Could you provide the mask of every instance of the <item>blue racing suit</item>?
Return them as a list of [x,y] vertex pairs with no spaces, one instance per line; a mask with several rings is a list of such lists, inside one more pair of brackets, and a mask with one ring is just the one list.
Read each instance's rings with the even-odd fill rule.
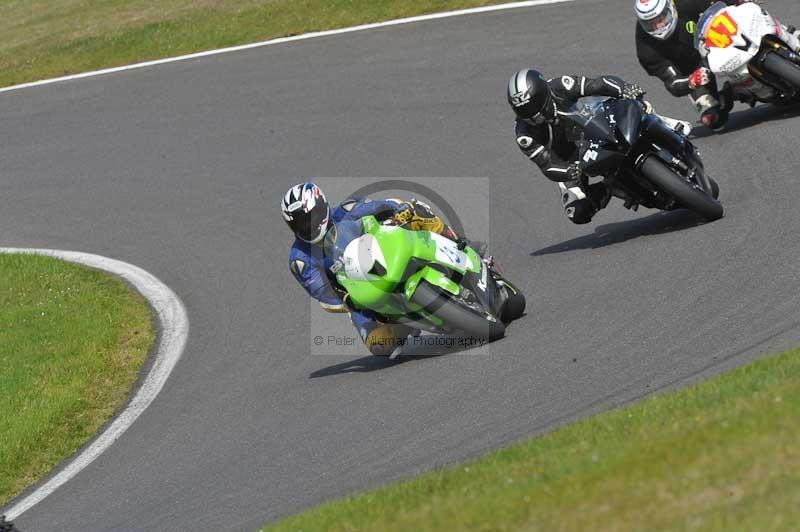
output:
[[[331,312],[350,312],[350,316],[363,341],[367,342],[367,337],[373,329],[379,325],[374,314],[368,310],[359,311],[349,309],[335,288],[337,284],[333,273],[330,269],[332,264],[329,259],[323,256],[322,246],[308,243],[296,238],[290,251],[289,258],[290,271],[311,297],[317,300],[324,309]],[[332,222],[335,224],[344,220],[355,220],[371,215],[382,221],[392,217],[398,210],[407,208],[407,203],[396,200],[349,199],[331,211]]]

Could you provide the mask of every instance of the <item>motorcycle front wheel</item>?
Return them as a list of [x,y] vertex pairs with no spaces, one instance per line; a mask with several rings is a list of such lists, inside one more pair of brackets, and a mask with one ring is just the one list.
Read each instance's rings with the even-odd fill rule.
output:
[[639,169],[643,177],[656,187],[667,193],[675,199],[679,205],[696,213],[709,221],[720,219],[723,215],[723,208],[720,202],[715,199],[704,191],[696,187],[677,173],[656,157],[652,156],[646,158]]
[[768,53],[763,63],[765,69],[772,74],[781,78],[788,82],[796,88],[800,90],[800,67],[776,53]]
[[448,293],[436,287],[425,281],[420,281],[410,300],[422,307],[428,312],[440,318],[449,329],[454,329],[474,338],[490,342],[503,337],[505,332],[505,325],[499,320],[493,321],[487,318],[485,313],[480,314],[476,309]]

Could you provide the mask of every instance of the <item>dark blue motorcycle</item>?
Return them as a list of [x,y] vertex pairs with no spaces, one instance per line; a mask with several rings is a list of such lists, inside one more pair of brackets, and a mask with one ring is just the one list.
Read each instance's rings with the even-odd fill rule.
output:
[[718,200],[719,188],[716,182],[706,174],[697,149],[684,135],[668,127],[658,115],[648,111],[646,104],[638,100],[615,98],[592,97],[583,99],[567,112],[558,114],[571,125],[571,137],[578,145],[581,165],[586,176],[601,176],[612,195],[623,200],[626,208],[637,210],[639,206],[663,210],[683,208],[693,211],[710,222],[723,217],[723,207]]

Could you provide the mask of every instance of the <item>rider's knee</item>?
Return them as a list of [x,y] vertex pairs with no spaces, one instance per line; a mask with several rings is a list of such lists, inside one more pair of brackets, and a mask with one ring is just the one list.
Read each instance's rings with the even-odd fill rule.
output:
[[365,345],[372,355],[379,356],[389,356],[398,348],[404,345],[410,330],[409,328],[399,324],[387,324],[379,323],[369,331],[364,341]]
[[573,223],[580,224],[588,223],[597,211],[595,204],[586,194],[582,188],[577,186],[572,187],[568,187],[563,183],[559,183],[561,195],[561,202],[566,215]]
[[701,113],[701,122],[709,128],[715,130],[723,127],[727,122],[729,117],[729,113],[726,109],[718,107],[710,108]]
[[575,224],[585,224],[590,222],[597,211],[597,209],[591,200],[586,198],[580,200],[576,200],[564,206],[565,212],[568,218]]

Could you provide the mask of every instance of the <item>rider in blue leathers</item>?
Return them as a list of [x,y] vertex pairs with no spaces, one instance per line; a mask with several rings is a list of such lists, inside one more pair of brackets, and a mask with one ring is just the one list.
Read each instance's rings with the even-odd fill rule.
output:
[[415,230],[426,230],[436,232],[454,240],[459,240],[454,232],[422,202],[394,200],[349,199],[337,207],[331,209],[320,188],[311,182],[294,185],[285,195],[282,202],[282,210],[284,218],[296,236],[289,255],[289,267],[296,280],[305,288],[309,295],[318,301],[324,310],[331,312],[348,312],[363,341],[373,355],[388,356],[408,335],[418,333],[415,329],[399,324],[381,322],[372,312],[353,309],[347,305],[347,295],[337,285],[330,260],[324,256],[322,246],[325,235],[332,225],[345,220],[356,220],[369,215],[375,216],[380,222],[392,218],[394,223]]

